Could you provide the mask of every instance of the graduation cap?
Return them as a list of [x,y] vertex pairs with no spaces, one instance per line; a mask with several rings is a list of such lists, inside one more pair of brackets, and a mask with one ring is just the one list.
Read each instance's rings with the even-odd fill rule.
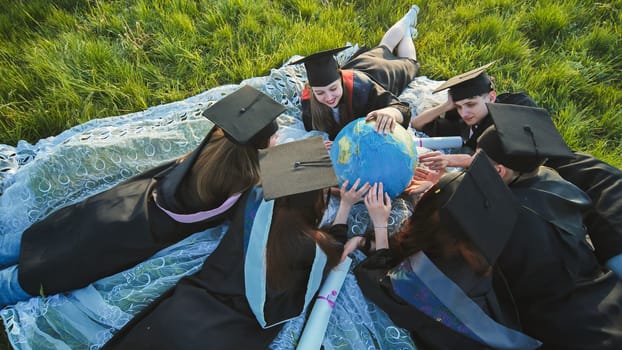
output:
[[236,91],[226,96],[207,109],[203,113],[204,116],[222,129],[230,140],[239,144],[251,144],[258,147],[267,140],[277,131],[278,127],[275,120],[277,116],[284,112],[286,108],[267,95],[249,85],[245,85]]
[[504,183],[484,152],[479,152],[474,158],[470,166],[466,171],[459,173],[449,173],[443,176],[439,182],[435,194],[437,203],[440,209],[441,222],[450,230],[458,227],[471,241],[479,250],[490,264],[494,264],[511,236],[518,214],[518,205],[509,189]]
[[304,63],[307,74],[308,81],[310,86],[321,87],[329,85],[338,79],[340,79],[339,66],[333,55],[351,46],[346,46],[344,47],[336,48],[315,53],[306,57],[290,63],[291,64],[297,64]]
[[532,172],[548,158],[572,158],[573,154],[556,128],[547,110],[540,108],[506,104],[488,103],[487,107],[494,124],[479,137],[477,145],[486,152],[491,159],[512,169],[521,172]]
[[483,72],[497,61],[493,61],[485,65],[462,74],[453,77],[448,80],[432,91],[435,93],[449,88],[449,93],[454,101],[457,101],[486,93],[491,91],[494,89],[494,85],[487,74]]
[[337,185],[338,181],[329,155],[321,136],[310,138],[283,144],[259,151],[259,159],[264,197],[267,200],[285,196],[329,187]]

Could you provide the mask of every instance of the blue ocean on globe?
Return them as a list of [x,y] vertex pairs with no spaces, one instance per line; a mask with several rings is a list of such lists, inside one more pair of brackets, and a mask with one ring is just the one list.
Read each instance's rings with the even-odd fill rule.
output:
[[354,183],[357,178],[361,178],[361,184],[368,182],[372,185],[377,182],[382,182],[386,192],[393,198],[402,193],[411,181],[417,162],[417,151],[414,141],[408,131],[398,124],[392,133],[381,135],[374,130],[375,121],[365,122],[365,118],[359,118],[346,125],[337,135],[329,153],[341,186],[347,179],[350,185]]

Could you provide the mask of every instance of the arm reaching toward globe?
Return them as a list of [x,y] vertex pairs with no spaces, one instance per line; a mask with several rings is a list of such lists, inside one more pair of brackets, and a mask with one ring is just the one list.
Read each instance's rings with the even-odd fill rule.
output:
[[362,179],[358,178],[351,187],[352,188],[348,189],[349,181],[345,180],[340,189],[340,202],[338,210],[332,225],[344,224],[347,222],[348,216],[353,205],[357,202],[363,199],[364,196],[371,186],[367,182],[359,188],[358,187]]
[[439,171],[444,169],[448,167],[459,167],[466,168],[470,165],[472,160],[472,156],[468,154],[444,154],[439,151],[434,151],[419,155],[419,161],[424,165],[433,170]]
[[375,120],[374,130],[380,134],[386,134],[392,132],[395,128],[396,124],[402,123],[403,117],[401,113],[397,108],[389,106],[384,108],[372,111],[368,113],[365,120],[368,121]]
[[[346,189],[350,182],[348,180],[344,181],[340,189],[340,196],[341,198],[339,207],[332,225],[342,224],[346,224],[350,212],[353,205],[357,202],[363,199],[363,198],[371,186],[367,181],[364,185],[359,188],[358,187],[361,181],[359,177],[354,183],[350,189]],[[343,252],[340,260],[343,262],[349,254],[359,248],[363,247],[365,243],[365,236],[355,236],[348,240],[344,246]]]
[[374,226],[375,238],[375,249],[382,249],[389,248],[388,239],[388,220],[391,210],[391,200],[388,194],[383,191],[383,184],[380,182],[373,185],[365,197],[364,201]]

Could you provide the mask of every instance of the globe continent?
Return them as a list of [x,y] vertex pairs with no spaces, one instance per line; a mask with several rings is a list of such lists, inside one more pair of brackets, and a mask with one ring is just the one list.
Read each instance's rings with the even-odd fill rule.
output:
[[398,124],[392,133],[381,135],[374,130],[375,121],[365,122],[365,118],[359,118],[346,125],[337,135],[329,153],[341,186],[347,179],[351,186],[357,178],[361,178],[361,185],[368,181],[372,185],[377,182],[382,182],[385,191],[393,198],[402,193],[411,181],[417,162],[417,153],[415,144],[408,131]]

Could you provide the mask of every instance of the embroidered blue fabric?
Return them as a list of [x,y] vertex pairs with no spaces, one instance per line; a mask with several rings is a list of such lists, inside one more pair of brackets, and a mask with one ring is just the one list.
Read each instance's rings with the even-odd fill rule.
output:
[[407,301],[433,319],[441,323],[447,327],[481,342],[481,339],[475,334],[448,309],[422,281],[416,274],[411,272],[410,263],[407,259],[395,268],[391,270],[390,275],[395,292],[399,295],[408,297]]
[[452,280],[445,276],[423,252],[418,252],[407,259],[390,271],[389,275],[394,292],[411,305],[441,324],[478,342],[488,348],[510,350],[529,350],[539,348],[543,343],[513,329],[508,328],[492,319],[457,286]]

